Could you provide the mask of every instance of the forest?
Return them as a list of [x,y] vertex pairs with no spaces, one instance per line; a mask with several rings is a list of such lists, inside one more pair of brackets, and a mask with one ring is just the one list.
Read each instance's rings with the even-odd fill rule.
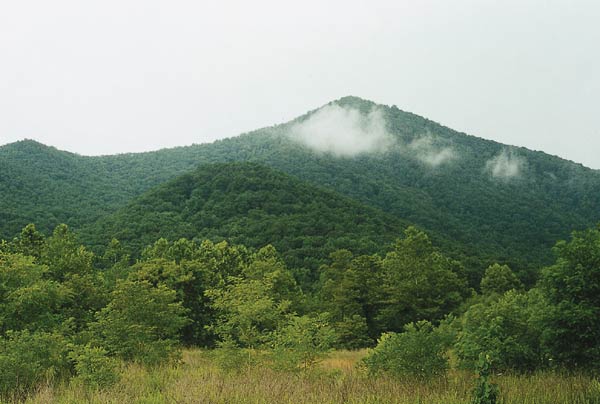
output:
[[[493,378],[512,377],[530,384],[534,374],[538,383],[550,383],[558,374],[564,383],[578,382],[549,402],[597,402],[600,392],[595,376],[600,366],[600,227],[571,233],[571,239],[555,244],[555,263],[542,269],[534,287],[526,288],[508,265],[489,265],[476,289],[468,285],[463,265],[437,249],[426,233],[410,226],[382,253],[360,255],[344,248],[331,252],[310,287],[301,287],[295,274],[272,244],[257,248],[220,241],[180,239],[172,241],[160,238],[146,247],[134,261],[116,238],[110,241],[102,255],[96,255],[78,241],[77,236],[65,225],[58,225],[48,237],[29,224],[11,241],[3,241],[0,247],[1,340],[0,351],[0,393],[5,401],[35,399],[35,394],[50,394],[39,387],[79,391],[104,392],[126,379],[133,365],[138,372],[173,372],[181,368],[183,355],[209,362],[222,377],[251,377],[251,369],[266,368],[275,378],[284,375],[313,383],[326,383],[330,378],[360,385],[369,381],[377,383],[372,401],[376,403],[377,389],[396,380],[418,386],[436,386],[446,380],[444,389],[422,394],[449,393],[455,383],[474,383],[473,389],[455,390],[455,401],[445,394],[430,402],[469,402],[471,395],[476,402],[518,402],[524,392],[514,386],[499,389]],[[334,352],[358,355],[365,348],[351,376],[321,367]],[[475,371],[479,377],[466,382],[465,377]],[[336,398],[313,397],[314,402]]]

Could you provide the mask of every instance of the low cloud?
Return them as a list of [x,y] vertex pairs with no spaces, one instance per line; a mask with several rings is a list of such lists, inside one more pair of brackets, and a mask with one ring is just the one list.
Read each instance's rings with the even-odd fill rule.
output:
[[452,147],[436,145],[433,138],[430,134],[414,139],[408,146],[408,149],[413,156],[422,162],[430,166],[435,168],[456,158],[458,156]]
[[386,128],[386,122],[381,110],[374,108],[366,115],[358,109],[331,104],[321,108],[304,121],[296,124],[290,129],[289,136],[293,139],[318,152],[329,153],[341,157],[352,157],[360,154],[384,152],[390,148],[394,143],[393,137],[389,134]]
[[514,152],[504,149],[497,155],[486,162],[486,169],[490,172],[493,177],[506,180],[514,178],[520,177],[524,168],[526,163],[524,158],[515,154]]

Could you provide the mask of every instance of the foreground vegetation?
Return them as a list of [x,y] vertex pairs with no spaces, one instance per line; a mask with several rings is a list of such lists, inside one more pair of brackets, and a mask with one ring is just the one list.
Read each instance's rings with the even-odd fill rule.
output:
[[[600,356],[600,228],[573,233],[570,241],[556,243],[556,264],[542,269],[536,286],[528,290],[507,265],[493,264],[486,269],[478,291],[469,288],[462,264],[439,251],[424,232],[410,226],[385,255],[355,255],[347,250],[336,250],[311,278],[297,268],[289,269],[271,244],[257,250],[243,246],[181,239],[174,242],[161,239],[144,249],[139,259],[132,260],[115,239],[110,242],[104,255],[97,256],[81,245],[66,225],[59,225],[48,238],[28,224],[17,238],[0,245],[0,400],[84,401],[143,402],[203,401],[228,402],[470,402],[474,404],[494,404],[498,402],[572,402],[593,403],[597,397]],[[209,348],[202,351],[181,349],[192,346]],[[342,353],[339,349],[352,349],[355,353]]]
[[[283,372],[259,365],[233,371],[223,370],[211,351],[185,350],[180,364],[149,368],[134,364],[122,365],[123,378],[115,385],[107,389],[90,389],[77,383],[53,385],[43,384],[25,400],[29,403],[268,403],[342,403],[387,404],[397,403],[466,404],[471,402],[475,375],[470,371],[451,370],[447,376],[425,381],[392,378],[384,376],[372,377],[358,366],[365,352],[338,351],[333,353],[315,369],[308,372]],[[577,375],[563,375],[549,371],[523,375],[501,374],[493,378],[500,388],[499,403],[530,404],[591,404],[600,402],[600,383],[589,376]]]

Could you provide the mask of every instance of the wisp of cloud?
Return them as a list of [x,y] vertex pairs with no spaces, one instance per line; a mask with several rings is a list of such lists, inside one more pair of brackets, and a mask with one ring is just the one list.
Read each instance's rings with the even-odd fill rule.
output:
[[408,149],[415,158],[433,168],[437,167],[456,158],[457,155],[453,148],[447,146],[445,147],[436,145],[430,133],[414,140],[408,145]]
[[506,180],[520,176],[525,165],[525,161],[522,157],[515,154],[511,151],[504,149],[497,155],[486,162],[486,169],[491,173],[493,177]]
[[352,157],[360,154],[384,152],[395,143],[393,138],[386,129],[386,122],[381,110],[374,108],[366,115],[357,109],[349,107],[342,107],[336,104],[332,104],[323,107],[302,122],[296,124],[289,130],[289,136],[293,139],[318,152],[329,153],[339,157]]

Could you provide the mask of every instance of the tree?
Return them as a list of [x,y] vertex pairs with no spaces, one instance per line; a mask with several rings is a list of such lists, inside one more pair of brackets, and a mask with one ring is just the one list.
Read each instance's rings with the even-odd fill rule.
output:
[[395,376],[406,376],[424,379],[444,375],[448,367],[448,359],[446,355],[447,347],[447,340],[429,321],[420,321],[406,325],[403,333],[384,333],[380,338],[376,347],[372,349],[364,359],[364,363],[369,371],[373,373],[386,373]]
[[111,294],[111,299],[108,305],[96,314],[96,321],[90,325],[94,341],[112,354],[125,359],[152,365],[168,361],[176,356],[179,332],[186,323],[185,310],[181,303],[177,301],[175,292],[163,285],[153,286],[148,281],[134,281],[126,280],[117,282],[117,287]]
[[36,230],[35,225],[31,223],[23,228],[18,238],[15,239],[14,244],[16,252],[22,253],[24,255],[34,257],[39,260],[46,243],[44,235]]
[[486,295],[494,294],[501,294],[513,289],[520,290],[524,287],[518,278],[507,265],[500,265],[496,263],[487,268],[480,284],[481,292]]
[[71,232],[67,225],[61,224],[54,229],[52,236],[48,239],[45,247],[42,253],[41,262],[49,266],[49,275],[54,279],[58,281],[64,281],[70,274],[85,274],[93,271],[93,253],[89,252],[81,245],[77,241],[75,234]]
[[321,309],[330,314],[331,323],[338,335],[337,343],[339,347],[350,349],[360,348],[371,345],[378,334],[378,328],[376,322],[377,306],[379,299],[381,282],[381,259],[376,256],[361,256],[353,259],[352,253],[346,250],[339,250],[329,255],[332,261],[330,265],[321,267],[321,286],[320,291]]
[[526,293],[521,293],[511,290],[499,298],[489,297],[480,303],[472,305],[460,319],[461,328],[455,346],[457,355],[463,367],[471,368],[475,367],[482,353],[489,357],[494,368],[500,370],[518,370],[523,371],[534,370],[543,364],[543,358],[540,346],[540,338],[541,332],[537,320],[539,312],[544,305],[543,298],[536,289]]
[[335,343],[336,338],[336,334],[333,328],[328,323],[327,314],[322,313],[315,316],[291,316],[286,323],[281,325],[275,332],[272,339],[273,350],[276,362],[279,366],[289,370],[307,370],[313,367],[328,353]]
[[301,300],[301,295],[292,275],[278,258],[273,247],[267,246],[256,253],[249,264],[245,267],[240,275],[227,278],[225,285],[215,287],[206,291],[206,295],[211,299],[213,308],[219,313],[216,323],[212,327],[222,341],[232,341],[242,347],[251,348],[257,348],[269,341],[270,336],[285,320],[287,315],[292,313],[295,303]]
[[382,277],[383,300],[379,318],[384,329],[392,331],[401,331],[405,324],[422,320],[438,321],[458,306],[471,292],[465,279],[461,274],[462,268],[459,263],[448,258],[435,249],[427,235],[413,227],[408,227],[405,232],[405,237],[394,244],[393,249],[383,260]]
[[557,257],[555,265],[543,269],[539,285],[549,302],[544,319],[544,330],[542,341],[548,355],[557,363],[568,367],[593,368],[600,369],[600,226],[595,229],[573,232],[570,242],[559,241],[554,248]]
[[63,285],[53,280],[47,278],[48,269],[45,265],[36,264],[33,257],[25,257],[19,254],[0,254],[0,308],[0,334],[4,334],[10,330],[28,330],[35,331],[42,330],[49,331],[58,327],[65,318],[62,308],[72,298],[72,291]]

